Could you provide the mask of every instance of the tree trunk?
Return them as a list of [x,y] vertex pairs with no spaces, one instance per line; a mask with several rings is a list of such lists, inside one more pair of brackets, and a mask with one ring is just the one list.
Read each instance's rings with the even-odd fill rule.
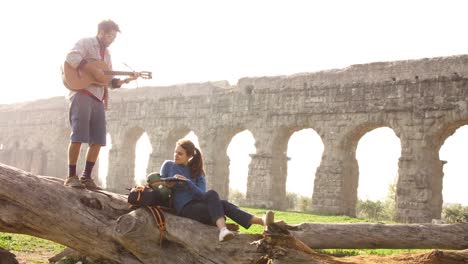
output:
[[378,248],[393,249],[468,249],[468,223],[464,223],[448,224],[378,224],[369,223],[339,224],[305,223],[295,226],[298,231],[292,231],[293,235],[305,243],[312,248],[359,249],[374,249]]
[[[103,259],[116,263],[267,263],[269,258],[274,263],[324,263],[340,263],[332,258],[315,253],[311,248],[376,248],[380,247],[393,248],[467,248],[467,242],[464,236],[468,232],[467,224],[445,225],[386,225],[364,224],[303,224],[296,226],[279,225],[273,224],[272,228],[279,228],[281,232],[270,231],[265,234],[266,239],[262,239],[262,235],[241,234],[229,242],[219,243],[217,239],[218,233],[217,228],[166,213],[167,230],[164,241],[161,245],[159,231],[149,211],[143,208],[131,211],[127,205],[127,196],[104,191],[91,191],[64,187],[61,179],[43,176],[36,176],[12,167],[0,163],[0,232],[6,232],[27,234],[57,242],[93,259]],[[285,227],[295,229],[292,236]]]

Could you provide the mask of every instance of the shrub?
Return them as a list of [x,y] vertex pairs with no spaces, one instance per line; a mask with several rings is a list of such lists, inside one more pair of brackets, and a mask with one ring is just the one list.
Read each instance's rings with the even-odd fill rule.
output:
[[246,194],[238,190],[234,189],[229,189],[229,196],[228,200],[232,203],[239,206],[243,206],[246,205]]
[[465,206],[465,207],[460,204],[448,204],[443,206],[442,215],[442,219],[447,223],[454,223],[460,221],[468,221],[468,206]]
[[298,211],[304,212],[309,211],[311,211],[312,207],[312,198],[310,197],[300,195],[296,193],[287,193],[286,197],[287,201],[287,210]]

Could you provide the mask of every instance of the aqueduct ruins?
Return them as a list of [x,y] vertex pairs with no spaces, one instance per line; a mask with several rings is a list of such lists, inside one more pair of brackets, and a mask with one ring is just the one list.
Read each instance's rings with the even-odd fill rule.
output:
[[[249,166],[247,200],[252,205],[281,209],[285,207],[287,158],[286,151],[289,138],[295,131],[312,127],[320,136],[324,145],[322,160],[316,172],[312,201],[314,210],[325,213],[355,215],[359,171],[356,156],[357,143],[364,134],[378,127],[390,127],[400,139],[401,144],[396,195],[397,220],[404,222],[427,222],[434,218],[440,218],[443,199],[442,194],[443,162],[439,158],[439,150],[446,139],[460,126],[468,124],[468,78],[468,55],[404,61],[384,62],[356,65],[343,69],[283,76],[240,79],[234,87],[225,82],[213,82],[112,91],[111,105],[108,114],[108,131],[113,139],[109,156],[108,189],[119,192],[132,185],[136,142],[145,131],[148,135],[153,149],[148,166],[148,171],[158,170],[163,160],[171,158],[175,141],[191,131],[195,131],[205,157],[209,186],[219,191],[222,196],[227,197],[229,182],[229,160],[225,150],[233,136],[247,129],[254,135],[256,151]],[[21,168],[36,174],[64,177],[67,172],[66,150],[69,138],[68,103],[63,96],[38,101],[0,106],[0,162]]]

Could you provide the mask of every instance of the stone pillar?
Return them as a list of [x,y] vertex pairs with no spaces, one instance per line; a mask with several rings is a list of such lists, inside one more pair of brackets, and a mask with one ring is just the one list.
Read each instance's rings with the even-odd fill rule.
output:
[[124,148],[114,144],[112,148],[109,152],[109,164],[107,180],[107,190],[118,193],[127,193],[126,188],[130,188],[135,185],[134,180],[135,157],[134,152],[134,147]]
[[407,135],[402,137],[402,155],[399,161],[399,175],[396,192],[396,220],[400,222],[417,223],[424,223],[431,222],[432,219],[440,219],[442,207],[442,189],[443,167],[444,162],[439,159],[438,154],[439,149],[434,141],[428,137],[418,136],[418,133],[407,132]]
[[[46,162],[47,164],[46,168],[45,175],[61,178],[65,179],[68,175],[68,147],[70,142],[69,135],[70,133],[68,129],[64,130],[59,128],[58,130],[55,130],[54,135],[55,136],[52,140],[55,144],[48,144],[42,145],[47,153],[47,158]],[[86,145],[82,145],[82,149],[84,149]],[[80,170],[77,170],[77,174],[81,172]],[[80,159],[84,156],[80,155]]]
[[148,167],[148,172],[159,172],[162,165],[165,160],[169,160],[173,159],[174,143],[167,140],[168,134],[164,135],[160,132],[147,132],[150,139],[153,150],[150,156]]
[[34,150],[32,154],[31,167],[31,172],[32,174],[41,175],[45,175],[47,170],[47,152],[41,148]]
[[283,210],[287,209],[286,191],[287,165],[288,159],[286,155],[288,138],[284,130],[255,130],[257,154],[250,155],[252,159],[249,168],[246,199],[248,203],[255,207],[264,207],[274,209]]
[[255,207],[276,209],[281,210],[285,210],[287,206],[286,195],[287,158],[285,154],[277,154],[273,155],[264,153],[252,154],[250,155],[252,159],[249,168],[249,174],[247,188],[247,200],[249,204]]
[[317,170],[315,178],[313,195],[312,200],[312,209],[317,212],[343,215],[356,216],[356,211],[358,176],[358,165],[355,156],[355,149],[349,145],[346,147],[341,147],[337,145],[336,140],[323,138],[324,150],[321,163]]
[[151,152],[149,159],[147,172],[149,173],[154,172],[159,172],[162,165],[165,160],[169,159],[170,158],[166,155],[162,155],[159,153],[154,153],[154,149],[152,154]]
[[231,139],[230,133],[227,133],[223,130],[218,130],[215,132],[210,130],[210,132],[204,132],[200,134],[199,141],[201,151],[203,155],[207,182],[207,190],[211,189],[216,190],[222,199],[227,199],[229,194],[229,158],[227,155],[227,147]]
[[[67,152],[68,144],[66,145],[58,145],[47,152],[47,157],[46,164],[47,162],[46,170],[44,173],[45,175],[50,176],[56,177],[64,179],[68,176],[68,157]],[[79,173],[79,171],[76,172]]]
[[28,149],[22,148],[17,148],[15,149],[14,149],[12,153],[13,153],[11,161],[11,164],[7,164],[16,167],[25,171],[31,171],[32,152],[33,151]]
[[5,149],[0,150],[0,162],[4,164],[10,165],[11,163],[11,157],[12,151],[9,149],[3,148]]

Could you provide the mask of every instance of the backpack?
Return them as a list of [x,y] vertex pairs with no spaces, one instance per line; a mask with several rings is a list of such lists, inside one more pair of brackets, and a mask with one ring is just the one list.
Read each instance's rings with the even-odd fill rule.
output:
[[147,184],[143,186],[138,186],[131,189],[128,195],[128,203],[133,206],[155,206],[172,207],[172,190],[165,185],[161,178],[161,174],[153,172],[147,176]]
[[147,184],[143,186],[138,186],[131,189],[129,194],[127,200],[131,208],[135,208],[144,207],[149,210],[153,217],[160,231],[160,244],[161,246],[165,234],[166,228],[166,223],[164,214],[162,210],[171,211],[169,207],[172,207],[172,190],[165,185],[161,178],[161,174],[153,172],[147,176]]

